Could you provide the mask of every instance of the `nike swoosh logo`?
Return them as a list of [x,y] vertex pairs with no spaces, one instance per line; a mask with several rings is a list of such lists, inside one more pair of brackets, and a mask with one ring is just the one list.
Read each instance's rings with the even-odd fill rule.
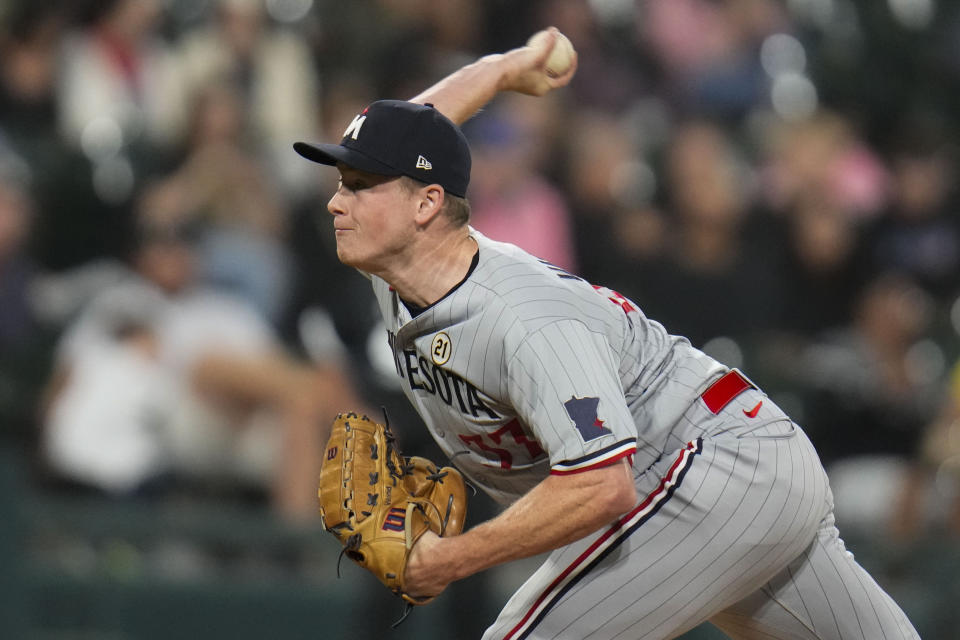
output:
[[750,410],[743,410],[743,412],[747,417],[751,418],[755,418],[759,411],[764,401],[759,401],[757,405]]

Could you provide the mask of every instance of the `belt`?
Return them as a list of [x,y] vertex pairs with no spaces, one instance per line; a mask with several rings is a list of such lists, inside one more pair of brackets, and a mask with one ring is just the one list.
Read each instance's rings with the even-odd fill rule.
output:
[[757,388],[751,382],[736,369],[732,369],[710,385],[700,396],[712,413],[717,414],[735,398],[741,393],[747,390]]

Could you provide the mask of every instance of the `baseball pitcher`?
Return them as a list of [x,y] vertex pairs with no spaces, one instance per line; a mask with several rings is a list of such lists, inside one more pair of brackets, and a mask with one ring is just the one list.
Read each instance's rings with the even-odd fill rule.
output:
[[[540,95],[568,84],[576,69],[575,54],[564,73],[545,66],[559,34],[552,29],[531,44],[466,65],[410,101],[376,101],[349,122],[340,144],[295,144],[296,151],[309,160],[336,167],[341,181],[328,204],[341,262],[369,274],[404,391],[455,469],[416,464],[392,451],[391,465],[376,467],[389,439],[375,440],[370,423],[354,417],[329,449],[320,491],[324,517],[347,551],[413,605],[426,602],[454,581],[499,564],[549,551],[546,562],[515,592],[484,639],[666,639],[708,620],[733,638],[868,640],[919,637],[899,607],[846,551],[834,524],[831,491],[818,456],[804,432],[742,372],[723,366],[645,315],[635,303],[600,283],[591,283],[508,244],[485,237],[469,226],[470,147],[458,127],[501,90]],[[498,516],[462,532],[462,475],[506,507]],[[379,548],[396,558],[383,569]]]

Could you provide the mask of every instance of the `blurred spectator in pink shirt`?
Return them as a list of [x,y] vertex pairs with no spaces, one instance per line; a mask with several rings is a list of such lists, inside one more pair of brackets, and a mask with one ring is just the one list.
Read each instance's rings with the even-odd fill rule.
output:
[[483,114],[466,126],[473,154],[473,170],[469,197],[472,210],[471,225],[491,238],[516,244],[530,253],[572,272],[577,272],[577,267],[572,240],[570,216],[561,192],[544,177],[540,171],[541,153],[547,145],[539,134],[537,123],[523,118],[530,111],[523,108],[525,101],[518,97],[496,109]]

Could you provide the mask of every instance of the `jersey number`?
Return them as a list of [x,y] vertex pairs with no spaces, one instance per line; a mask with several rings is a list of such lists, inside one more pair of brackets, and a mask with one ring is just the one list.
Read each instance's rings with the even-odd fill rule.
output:
[[596,285],[592,285],[600,294],[607,293],[608,300],[615,304],[623,309],[624,313],[628,313],[637,309],[635,308],[627,298],[620,293],[606,287]]
[[499,446],[505,434],[509,433],[516,444],[524,446],[527,450],[532,460],[545,453],[539,443],[534,440],[530,440],[523,432],[519,422],[515,419],[493,433],[482,435],[460,435],[461,440],[468,445],[473,445],[479,450],[495,454],[500,460],[500,469],[512,469],[513,456],[508,450],[487,444],[483,438],[487,438]]
[[[625,296],[606,287],[595,285],[591,285],[596,290],[601,293],[607,292],[609,300],[623,309],[624,313],[628,313],[637,310]],[[561,268],[545,260],[540,260],[546,267],[556,273],[559,278],[583,281],[583,278],[573,275]]]

